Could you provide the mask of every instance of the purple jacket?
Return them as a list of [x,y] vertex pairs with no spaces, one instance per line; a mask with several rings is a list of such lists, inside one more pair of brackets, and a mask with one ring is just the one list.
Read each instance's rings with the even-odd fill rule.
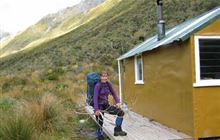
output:
[[99,106],[102,104],[108,104],[108,95],[111,94],[112,94],[113,97],[117,105],[118,102],[119,104],[119,100],[114,89],[113,88],[112,84],[110,82],[102,83],[100,82],[96,84],[94,90],[94,97],[93,95],[94,107],[95,111],[99,110]]

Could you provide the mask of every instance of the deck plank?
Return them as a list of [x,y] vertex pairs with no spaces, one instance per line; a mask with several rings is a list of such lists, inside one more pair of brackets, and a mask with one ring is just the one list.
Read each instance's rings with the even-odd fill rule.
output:
[[[116,116],[115,115],[105,114],[104,117],[104,121],[103,130],[106,134],[111,140],[159,140],[193,140],[193,138],[183,133],[178,132],[175,130],[171,128],[169,128],[154,121],[150,121],[150,120],[138,114],[131,111],[129,111],[125,114],[123,124],[123,130],[124,130],[129,134],[126,136],[116,136],[118,137],[113,136],[114,124]],[[93,108],[90,106],[86,106],[86,110],[95,121],[95,117],[93,112]]]

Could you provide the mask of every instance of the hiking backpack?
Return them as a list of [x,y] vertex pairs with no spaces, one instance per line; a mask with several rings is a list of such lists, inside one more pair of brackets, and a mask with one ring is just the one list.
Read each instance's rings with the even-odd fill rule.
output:
[[94,90],[96,83],[100,82],[100,76],[99,74],[95,72],[90,72],[92,73],[87,74],[86,78],[87,76],[87,97],[86,101],[88,105],[93,106],[94,104],[93,100]]

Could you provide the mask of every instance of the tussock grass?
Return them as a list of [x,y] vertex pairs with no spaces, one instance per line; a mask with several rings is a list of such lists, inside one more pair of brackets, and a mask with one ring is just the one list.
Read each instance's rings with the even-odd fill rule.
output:
[[62,105],[58,99],[54,95],[50,94],[44,94],[40,99],[36,100],[25,101],[23,102],[21,111],[25,114],[26,117],[34,121],[36,127],[38,127],[40,131],[52,131],[58,127],[56,124],[62,122],[64,118]]
[[19,116],[9,116],[6,118],[5,116],[4,120],[1,120],[0,127],[0,139],[3,140],[34,140],[34,130],[35,132],[34,126],[29,120],[24,118],[25,117]]
[[[73,137],[77,137],[77,133],[74,133],[72,123],[76,117],[73,113],[73,108],[68,108],[70,107],[64,105],[65,101],[61,98],[57,97],[56,95],[52,94],[44,93],[46,94],[41,94],[37,97],[26,99],[20,99],[0,98],[0,114],[1,112],[0,119],[0,140],[51,140],[62,139],[67,140]],[[13,102],[16,101],[16,103]]]
[[[78,116],[78,114],[74,114],[74,110],[75,110],[79,103],[81,104],[85,98],[83,97],[85,90],[85,86],[83,83],[84,74],[74,76],[73,72],[62,69],[47,69],[40,71],[36,71],[32,73],[28,73],[19,75],[9,75],[4,77],[0,77],[0,90],[7,82],[8,89],[0,93],[0,127],[1,131],[0,140],[5,140],[6,136],[4,133],[11,136],[15,137],[20,140],[20,137],[16,135],[23,135],[22,139],[26,139],[23,137],[29,137],[30,140],[61,140],[59,139],[67,140],[71,140],[80,139],[79,127],[85,130],[85,134],[82,139],[87,139],[88,136],[86,131],[95,131],[91,125],[87,127],[85,126],[80,126],[79,118],[83,116]],[[58,80],[42,80],[46,73],[55,73],[59,76]],[[24,130],[19,131],[11,126],[14,123],[18,124],[16,128],[22,127]],[[21,81],[21,79],[25,81],[25,85],[21,82],[14,82],[17,81]],[[32,130],[29,132],[24,132],[28,130]],[[79,82],[75,83],[75,80]],[[79,86],[78,83],[82,83]],[[14,139],[10,137],[10,140]]]

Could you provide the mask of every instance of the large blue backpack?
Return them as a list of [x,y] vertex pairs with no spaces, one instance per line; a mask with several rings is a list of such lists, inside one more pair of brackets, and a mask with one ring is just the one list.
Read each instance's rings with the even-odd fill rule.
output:
[[92,73],[87,74],[87,97],[86,101],[88,105],[93,106],[94,104],[93,102],[94,88],[96,84],[96,83],[100,82],[100,76],[99,74],[95,72],[90,72]]

